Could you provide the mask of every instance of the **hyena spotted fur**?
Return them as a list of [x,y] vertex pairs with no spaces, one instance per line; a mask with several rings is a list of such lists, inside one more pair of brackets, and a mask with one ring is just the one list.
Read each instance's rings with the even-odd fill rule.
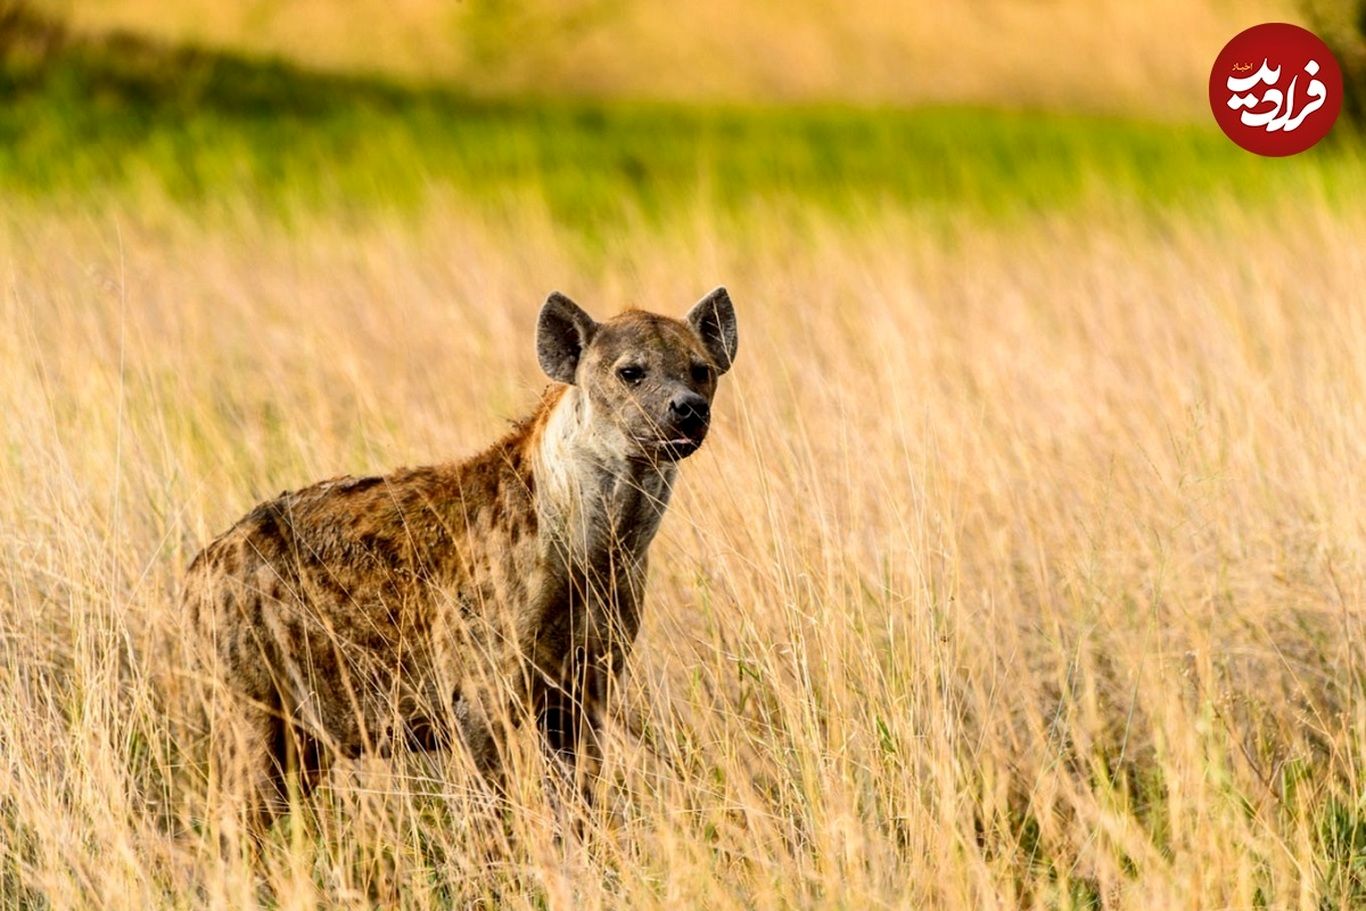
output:
[[639,626],[649,547],[668,503],[678,462],[698,449],[707,433],[717,380],[731,367],[738,346],[735,312],[726,291],[720,287],[698,302],[682,321],[634,309],[599,324],[565,296],[552,293],[539,315],[536,340],[539,363],[553,382],[536,412],[488,449],[464,462],[401,470],[385,476],[334,479],[263,502],[200,553],[189,568],[184,600],[213,689],[211,777],[240,785],[258,826],[267,824],[284,805],[288,776],[294,773],[306,793],[333,757],[388,752],[399,739],[418,749],[463,744],[480,770],[496,779],[508,725],[533,718],[548,750],[570,769],[596,761],[598,729],[609,684],[620,674]]

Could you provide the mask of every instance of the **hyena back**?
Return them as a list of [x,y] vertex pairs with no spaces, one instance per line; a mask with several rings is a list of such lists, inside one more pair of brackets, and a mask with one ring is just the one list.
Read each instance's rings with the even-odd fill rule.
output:
[[734,311],[725,289],[717,289],[697,303],[683,321],[634,310],[599,324],[564,296],[551,294],[538,320],[537,351],[542,367],[554,382],[537,411],[492,447],[464,462],[404,470],[382,477],[334,479],[264,502],[201,552],[189,568],[184,599],[213,688],[211,771],[217,781],[238,775],[259,823],[267,824],[284,800],[287,771],[298,771],[303,790],[311,787],[331,756],[388,751],[399,739],[422,749],[463,742],[480,771],[496,775],[507,720],[533,717],[547,747],[570,766],[593,755],[607,687],[620,672],[639,625],[648,549],[667,504],[679,461],[698,449],[706,435],[717,378],[730,367],[738,344]]

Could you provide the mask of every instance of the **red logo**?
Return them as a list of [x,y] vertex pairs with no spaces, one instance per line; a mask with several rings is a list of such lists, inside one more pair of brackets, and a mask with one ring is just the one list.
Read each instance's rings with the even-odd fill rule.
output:
[[1311,31],[1286,23],[1265,23],[1247,29],[1230,40],[1217,57],[1210,75],[1209,94],[1212,113],[1224,133],[1243,149],[1265,156],[1287,156],[1307,150],[1329,133],[1341,110],[1343,83],[1339,64],[1327,46]]

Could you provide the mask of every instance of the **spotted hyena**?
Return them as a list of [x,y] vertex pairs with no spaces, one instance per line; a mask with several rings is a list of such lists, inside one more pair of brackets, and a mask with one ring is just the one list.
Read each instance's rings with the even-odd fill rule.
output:
[[214,776],[243,786],[259,823],[268,821],[281,805],[288,770],[308,789],[333,756],[389,751],[398,740],[422,748],[464,743],[478,768],[495,776],[508,726],[533,718],[548,749],[569,768],[595,753],[595,734],[609,683],[620,673],[639,626],[649,547],[668,502],[679,462],[697,450],[706,436],[717,379],[731,367],[737,348],[736,318],[729,296],[721,287],[700,300],[682,321],[634,309],[600,324],[562,294],[551,294],[539,315],[536,344],[540,364],[553,382],[536,412],[488,449],[462,462],[326,481],[262,503],[200,553],[189,568],[184,602],[217,694],[211,703]]

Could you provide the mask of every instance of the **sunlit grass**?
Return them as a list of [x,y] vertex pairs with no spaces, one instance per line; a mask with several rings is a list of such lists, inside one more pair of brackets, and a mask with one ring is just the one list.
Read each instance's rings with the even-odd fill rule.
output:
[[[1001,224],[966,217],[952,225],[888,211],[862,224],[758,204],[722,216],[695,205],[660,227],[636,225],[590,257],[541,209],[496,217],[435,199],[418,219],[378,214],[362,225],[320,217],[306,225],[112,208],[84,218],[25,203],[8,209],[0,233],[4,273],[0,460],[0,756],[0,891],[8,905],[126,907],[270,904],[555,907],[1351,907],[1362,897],[1361,660],[1363,395],[1361,210],[1310,198],[1279,212],[1224,203],[1198,217],[1093,210]],[[192,552],[261,497],[326,476],[457,457],[483,444],[537,397],[530,328],[543,293],[558,286],[601,315],[634,303],[676,313],[717,281],[729,284],[742,316],[743,353],[718,402],[716,436],[689,464],[654,555],[650,599],[600,800],[579,838],[566,837],[531,765],[501,818],[481,810],[458,761],[370,763],[338,772],[323,792],[274,830],[255,868],[201,834],[203,745],[183,713],[177,584]]]

